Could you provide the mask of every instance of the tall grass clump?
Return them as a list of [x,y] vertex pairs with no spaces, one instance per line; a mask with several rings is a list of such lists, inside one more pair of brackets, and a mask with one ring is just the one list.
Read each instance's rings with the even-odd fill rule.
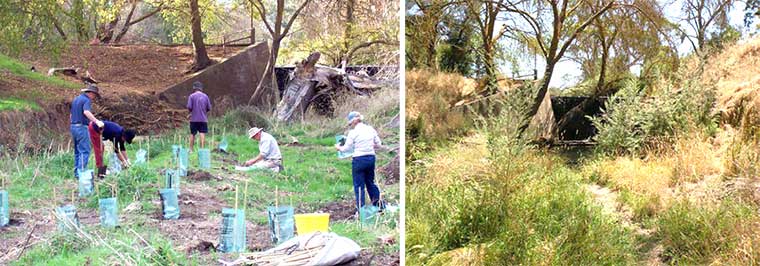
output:
[[407,186],[407,257],[410,265],[424,264],[433,261],[452,261],[447,256],[461,248],[483,245],[484,265],[515,264],[629,264],[634,256],[633,239],[630,233],[614,219],[605,215],[592,201],[581,185],[581,178],[566,168],[543,168],[540,161],[520,160],[512,157],[514,173],[523,172],[514,176],[500,176],[492,173],[478,180],[453,181],[445,187],[421,184]]
[[216,121],[215,127],[231,130],[236,129],[247,129],[253,126],[268,129],[273,126],[268,117],[268,113],[253,106],[243,106],[229,111]]
[[[546,264],[574,264],[578,265],[601,264],[615,265],[632,263],[634,257],[633,236],[625,228],[601,210],[582,186],[582,177],[566,167],[560,158],[546,154],[516,137],[519,115],[524,110],[515,98],[507,97],[501,104],[499,114],[478,121],[480,135],[466,137],[454,145],[436,148],[435,158],[450,157],[442,160],[453,166],[445,168],[437,164],[413,164],[410,168],[427,168],[422,171],[411,170],[407,172],[413,182],[407,186],[407,231],[407,264],[412,265],[441,265],[478,263],[483,265]],[[469,159],[464,149],[475,149],[474,154],[483,154],[479,159]]]
[[672,171],[671,163],[658,160],[644,160],[627,156],[612,158],[603,157],[591,162],[585,166],[582,172],[588,176],[594,182],[612,188],[620,192],[620,200],[632,209],[634,220],[639,222],[652,217],[664,208],[664,196],[669,188]]
[[757,207],[729,198],[714,204],[696,203],[685,200],[676,201],[657,221],[657,237],[661,238],[661,242],[664,248],[664,253],[669,259],[671,264],[704,264],[711,263],[741,265],[740,261],[745,261],[749,258],[754,258],[755,264],[760,257],[757,250],[760,250],[760,238],[757,234],[758,219],[753,215]]
[[436,73],[424,70],[415,70],[406,72],[406,112],[407,138],[417,143],[445,140],[463,133],[468,123],[463,112],[452,112],[451,110],[458,101],[462,100],[467,91],[474,90],[477,84],[474,80],[468,79],[457,74],[441,73]]
[[748,178],[757,180],[760,175],[760,126],[756,124],[745,123],[738,131],[729,142],[725,158],[725,165],[726,171],[725,176],[730,177],[735,177]]
[[710,135],[714,133],[716,125],[712,112],[715,100],[714,92],[692,81],[686,81],[681,89],[668,88],[648,95],[637,79],[630,79],[623,85],[619,91],[608,99],[605,110],[601,116],[590,118],[594,126],[598,129],[598,133],[594,138],[598,143],[597,147],[601,152],[611,154],[637,153],[644,149],[659,145],[663,143],[672,144],[677,135],[695,131],[703,131]]
[[400,94],[398,86],[394,84],[376,91],[367,96],[345,95],[340,96],[333,100],[333,106],[334,110],[332,116],[326,116],[318,114],[311,106],[302,119],[306,121],[310,123],[301,123],[301,125],[310,127],[308,131],[312,131],[329,135],[338,132],[342,132],[346,130],[346,117],[349,112],[357,111],[363,115],[365,119],[364,122],[369,124],[379,130],[383,129],[385,125],[390,123],[394,119],[400,119],[400,116],[396,118],[400,111]]

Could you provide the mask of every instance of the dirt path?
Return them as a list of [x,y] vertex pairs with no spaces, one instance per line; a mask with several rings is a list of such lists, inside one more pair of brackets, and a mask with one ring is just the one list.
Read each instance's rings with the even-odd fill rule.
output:
[[645,227],[641,224],[633,221],[634,214],[632,209],[620,201],[618,192],[606,187],[601,186],[597,184],[589,184],[585,187],[592,195],[595,201],[602,206],[603,212],[614,217],[625,227],[632,229],[637,239],[641,239],[637,247],[638,250],[646,254],[641,263],[652,266],[657,265],[666,265],[662,260],[662,256],[663,248],[661,244],[657,243],[652,239],[654,235],[654,229],[650,229]]

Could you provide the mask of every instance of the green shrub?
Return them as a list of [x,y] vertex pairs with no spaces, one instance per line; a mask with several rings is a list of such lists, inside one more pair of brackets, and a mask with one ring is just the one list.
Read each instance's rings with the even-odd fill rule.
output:
[[629,79],[617,93],[608,99],[602,116],[590,118],[594,126],[598,129],[598,133],[594,138],[598,143],[597,148],[603,152],[619,154],[624,153],[634,153],[648,146],[661,142],[670,143],[674,136],[694,130],[706,130],[710,135],[716,126],[715,119],[710,113],[715,102],[715,96],[713,91],[691,81],[686,82],[681,90],[667,89],[662,92],[651,95],[645,94],[644,90],[637,80]]

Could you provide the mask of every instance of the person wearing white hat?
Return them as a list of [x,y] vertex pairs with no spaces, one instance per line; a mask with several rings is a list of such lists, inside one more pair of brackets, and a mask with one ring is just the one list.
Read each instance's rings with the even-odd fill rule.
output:
[[348,134],[344,145],[336,144],[335,147],[338,151],[344,152],[353,149],[352,160],[352,173],[357,210],[365,205],[365,188],[373,205],[383,208],[379,201],[380,193],[379,189],[374,180],[375,176],[375,164],[376,160],[375,153],[375,149],[381,147],[382,143],[375,129],[368,125],[362,122],[364,118],[360,113],[353,111],[348,114],[348,124],[351,129]]
[[263,131],[263,128],[252,127],[248,132],[249,138],[253,139],[259,142],[259,155],[252,159],[245,162],[242,166],[249,166],[256,168],[268,169],[277,172],[283,170],[282,161],[282,156],[276,140],[273,136]]

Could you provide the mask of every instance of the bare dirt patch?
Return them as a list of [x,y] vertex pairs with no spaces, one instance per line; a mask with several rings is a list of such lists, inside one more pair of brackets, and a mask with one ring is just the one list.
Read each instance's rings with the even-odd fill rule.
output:
[[398,253],[389,254],[387,253],[374,253],[369,250],[362,250],[358,259],[348,262],[340,265],[343,266],[359,266],[380,265],[389,266],[400,265],[400,258]]
[[208,172],[200,170],[198,171],[190,171],[192,170],[188,171],[186,179],[196,181],[207,181],[213,179],[222,179],[213,175]]
[[[209,187],[202,183],[186,183],[179,198],[181,217],[177,220],[162,220],[160,210],[153,216],[150,223],[157,227],[161,233],[171,239],[177,249],[189,253],[200,253],[203,259],[211,259],[207,255],[218,246],[220,241],[221,209],[230,206],[217,196],[213,188]],[[247,230],[248,247],[252,250],[263,250],[272,246],[267,227],[255,224],[248,221],[246,226]],[[197,172],[196,175],[211,175],[205,172]]]
[[124,127],[136,129],[138,134],[155,133],[159,132],[164,129],[175,128],[187,123],[187,119],[188,111],[171,107],[156,96],[138,92],[109,96],[96,100],[93,106],[96,117],[116,122]]
[[23,211],[19,212],[12,212],[10,221],[8,226],[0,228],[0,257],[0,266],[16,259],[22,250],[29,249],[37,243],[44,242],[49,233],[55,230],[55,221],[49,217],[39,213],[33,213],[29,211]]
[[[344,200],[342,201],[331,202],[324,206],[318,209],[318,212],[330,213],[330,220],[336,221],[339,220],[352,220],[357,208],[354,205],[354,200]],[[309,212],[301,208],[300,207],[296,212]]]
[[[86,69],[101,84],[104,91],[104,96],[118,95],[136,91],[149,93],[155,93],[182,80],[187,76],[185,72],[193,62],[193,52],[191,46],[130,45],[116,46],[92,45],[72,45],[55,61],[40,55],[33,54],[22,56],[23,60],[39,69],[46,71],[50,67],[68,67],[72,66],[81,68],[83,73]],[[218,61],[230,56],[244,47],[207,47],[207,51],[212,59]]]

